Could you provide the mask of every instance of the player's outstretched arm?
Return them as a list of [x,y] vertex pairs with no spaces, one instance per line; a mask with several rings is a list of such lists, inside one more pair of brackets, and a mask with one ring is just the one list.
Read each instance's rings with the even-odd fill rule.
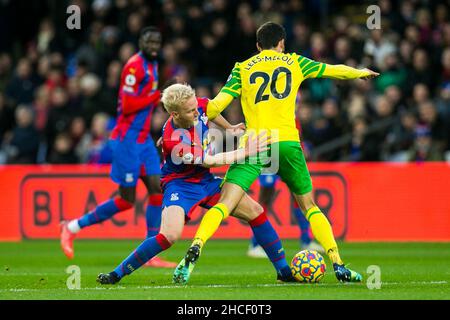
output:
[[265,133],[261,133],[256,138],[253,133],[250,133],[247,140],[244,148],[239,148],[233,151],[220,153],[213,155],[205,155],[202,165],[204,167],[216,167],[231,164],[242,161],[248,157],[256,155],[259,153],[267,151],[269,142],[267,135]]
[[359,79],[370,79],[374,78],[380,74],[367,68],[362,69],[358,69],[348,66],[340,64],[341,65],[332,65],[326,64],[322,76],[322,78],[338,79],[342,80]]
[[315,78],[326,78],[343,80],[358,79],[370,79],[375,77],[380,74],[367,68],[362,69],[358,69],[348,66],[342,64],[336,65],[327,64],[317,61],[315,61],[300,55],[293,54],[292,57],[297,58],[298,63],[302,74],[304,79]]

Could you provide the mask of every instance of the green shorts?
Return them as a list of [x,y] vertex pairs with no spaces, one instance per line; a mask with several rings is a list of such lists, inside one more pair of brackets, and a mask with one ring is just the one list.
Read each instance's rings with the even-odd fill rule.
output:
[[[232,183],[240,186],[243,190],[247,192],[252,184],[258,177],[262,173],[263,169],[268,173],[278,174],[282,180],[286,183],[291,192],[295,194],[302,195],[312,191],[312,182],[301,147],[299,142],[289,141],[282,141],[271,145],[271,149],[268,155],[271,161],[265,164],[267,157],[260,161],[250,161],[248,160],[244,163],[232,164],[228,170],[224,179],[224,182]],[[278,154],[278,157],[272,155]]]

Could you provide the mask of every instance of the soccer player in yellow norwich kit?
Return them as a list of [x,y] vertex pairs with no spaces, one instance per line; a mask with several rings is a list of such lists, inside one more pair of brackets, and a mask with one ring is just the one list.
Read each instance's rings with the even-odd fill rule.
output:
[[[208,118],[213,119],[231,103],[234,98],[240,97],[242,107],[248,130],[265,131],[271,136],[271,153],[278,151],[279,159],[278,174],[291,191],[310,224],[314,236],[323,247],[332,262],[337,280],[345,282],[358,282],[362,280],[361,274],[347,268],[341,260],[330,223],[313,200],[311,179],[299,141],[299,136],[295,122],[295,103],[296,95],[301,83],[308,78],[355,79],[371,79],[379,74],[368,69],[357,69],[343,65],[331,65],[315,61],[294,53],[284,53],[285,43],[285,29],[279,24],[269,22],[262,25],[257,32],[257,42],[258,54],[241,63],[236,63],[227,82],[218,95],[208,103]],[[244,194],[261,173],[264,166],[263,161],[252,163],[232,164],[226,174],[219,202],[205,214],[198,229],[193,242],[186,255],[175,270],[177,282],[186,283],[204,244],[214,233],[225,218],[234,210]]]

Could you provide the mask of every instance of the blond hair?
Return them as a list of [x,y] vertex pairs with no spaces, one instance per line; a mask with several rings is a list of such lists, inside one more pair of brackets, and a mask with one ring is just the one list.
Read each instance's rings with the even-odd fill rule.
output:
[[186,84],[173,84],[164,90],[162,96],[161,100],[163,104],[165,109],[170,113],[174,111],[177,111],[179,107],[189,99],[194,96],[195,96],[195,92],[190,85]]

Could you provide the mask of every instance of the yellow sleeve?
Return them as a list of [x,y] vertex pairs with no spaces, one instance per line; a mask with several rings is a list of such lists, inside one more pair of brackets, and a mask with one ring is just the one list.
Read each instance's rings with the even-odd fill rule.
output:
[[332,65],[326,64],[325,67],[324,71],[322,75],[323,78],[340,79],[346,80],[347,79],[356,79],[371,75],[370,74],[370,72],[366,70],[362,69],[362,70],[357,69],[344,65]]
[[230,95],[234,98],[240,97],[241,93],[241,80],[240,63],[237,62],[231,72],[224,87],[220,91]]
[[295,55],[304,78],[304,79],[313,78],[320,78],[343,79],[356,79],[371,75],[368,71],[356,69],[342,64],[338,65],[333,65],[327,64],[320,62],[315,61],[300,55]]
[[207,116],[209,120],[213,120],[231,103],[234,98],[230,95],[221,91],[218,94],[214,99],[210,100],[209,101],[206,110],[207,108]]
[[294,54],[291,55],[295,58],[296,58],[302,74],[304,79],[313,78],[321,78],[326,66],[325,63],[315,61],[300,55]]

